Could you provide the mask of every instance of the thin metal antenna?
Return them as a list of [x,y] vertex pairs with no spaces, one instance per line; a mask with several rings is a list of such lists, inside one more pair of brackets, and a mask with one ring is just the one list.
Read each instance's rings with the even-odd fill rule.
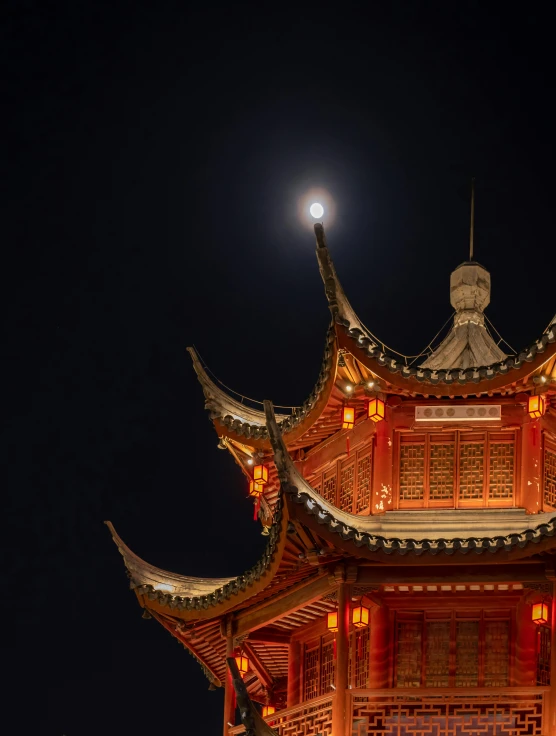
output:
[[469,260],[473,262],[474,248],[474,214],[475,182],[474,176],[471,180],[471,205],[470,228],[470,253]]

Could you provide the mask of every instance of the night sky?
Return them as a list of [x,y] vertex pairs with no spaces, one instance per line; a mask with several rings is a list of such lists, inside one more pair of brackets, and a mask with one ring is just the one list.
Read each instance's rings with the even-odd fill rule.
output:
[[463,2],[313,6],[214,5],[189,11],[185,2],[4,2],[1,20],[2,87],[3,365],[3,525],[4,671],[9,671],[14,694],[4,711],[18,734],[84,736],[160,733],[212,735],[221,733],[222,691],[212,692],[197,663],[155,621],[145,621],[127,580],[122,560],[102,521],[109,518],[134,552],[157,566],[199,577],[237,575],[255,563],[264,545],[241,474],[228,453],[220,452],[186,348],[193,343],[220,380],[250,397],[295,405],[304,402],[318,376],[329,314],[314,252],[314,235],[297,216],[298,201],[312,185],[327,188],[338,212],[326,235],[338,272],[356,312],[383,341],[406,354],[419,353],[450,315],[449,273],[468,256],[469,178],[476,177],[476,257],[492,275],[492,302],[486,313],[504,337],[518,351],[540,335],[556,311],[554,279],[555,120],[553,26],[536,5],[522,6],[515,16],[504,5]]

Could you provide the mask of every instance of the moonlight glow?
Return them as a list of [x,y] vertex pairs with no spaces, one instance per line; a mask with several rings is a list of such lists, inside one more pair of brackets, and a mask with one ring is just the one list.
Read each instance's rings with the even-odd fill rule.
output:
[[310,212],[312,216],[316,219],[318,219],[322,217],[324,213],[324,209],[322,205],[319,203],[313,203],[310,207]]

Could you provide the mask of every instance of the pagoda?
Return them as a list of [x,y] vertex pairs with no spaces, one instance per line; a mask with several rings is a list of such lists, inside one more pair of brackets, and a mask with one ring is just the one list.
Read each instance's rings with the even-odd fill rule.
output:
[[257,736],[478,736],[548,736],[556,732],[556,661],[556,319],[522,352],[508,356],[492,336],[483,313],[490,300],[490,274],[475,261],[464,262],[450,276],[450,298],[455,318],[443,341],[413,361],[388,349],[363,324],[351,306],[336,274],[321,224],[315,224],[317,256],[331,316],[318,382],[301,408],[275,412],[270,401],[251,409],[212,380],[194,349],[189,350],[221,448],[230,452],[244,477],[268,545],[262,557],[246,573],[233,578],[198,578],[158,569],[135,555],[107,521],[145,618],[154,618],[194,656],[212,688],[224,688],[223,734]]

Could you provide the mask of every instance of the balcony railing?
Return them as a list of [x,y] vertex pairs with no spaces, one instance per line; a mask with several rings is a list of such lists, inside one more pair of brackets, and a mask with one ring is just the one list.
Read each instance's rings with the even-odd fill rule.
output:
[[348,699],[347,707],[352,716],[352,736],[420,736],[427,734],[438,736],[467,736],[471,734],[481,734],[497,736],[546,736],[548,725],[543,723],[545,697],[549,688],[483,688],[471,689],[453,688],[370,690],[350,690],[347,695]]
[[[327,736],[332,736],[332,705],[336,696],[332,693],[318,698],[304,702],[296,706],[279,711],[264,720],[281,736]],[[245,728],[241,725],[228,730],[231,736],[244,733]]]
[[[466,689],[458,688],[359,690],[351,689],[346,692],[346,709],[351,715],[351,736],[466,736],[478,734],[492,736],[548,736],[548,723],[544,722],[547,687],[526,688],[486,688]],[[264,720],[281,736],[332,736],[332,707],[337,694],[330,694],[278,712]],[[244,733],[244,727],[240,725],[230,729],[230,735],[235,736]]]

